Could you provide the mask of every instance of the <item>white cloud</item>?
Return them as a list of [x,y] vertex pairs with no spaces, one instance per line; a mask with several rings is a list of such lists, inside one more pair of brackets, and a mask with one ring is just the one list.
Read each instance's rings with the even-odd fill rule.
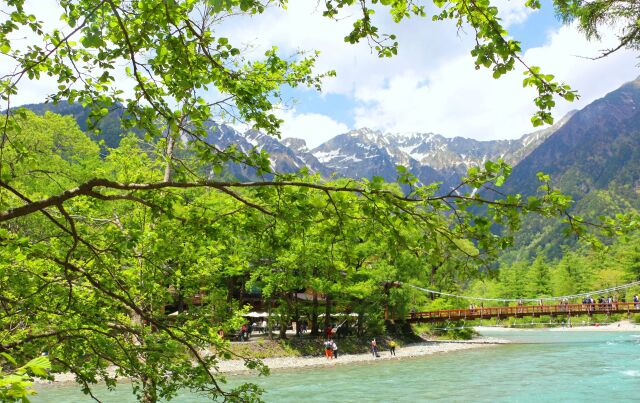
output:
[[[29,79],[26,75],[21,78],[17,84],[17,94],[10,96],[10,107],[34,103],[43,103],[48,96],[56,92],[59,84],[55,75],[53,77],[42,73],[38,79]],[[24,7],[26,12],[34,15],[42,24],[43,32],[51,32],[58,29],[65,35],[73,30],[60,17],[64,11],[59,4],[52,2],[43,5],[41,0],[26,0]],[[22,27],[8,35],[12,42],[12,50],[27,51],[29,46],[43,46],[41,37],[28,28]],[[128,77],[125,71],[125,66],[129,64],[126,60],[120,59],[115,62],[116,69],[111,72],[114,76],[113,86],[123,91],[123,97],[134,98],[133,88],[136,84],[134,79]],[[0,77],[13,75],[22,69],[14,59],[4,55],[0,55]],[[0,3],[0,22],[5,22],[8,18],[8,13],[15,8]],[[88,65],[81,61],[75,61],[73,65],[83,72]],[[77,33],[69,37],[70,41],[78,42],[80,34]],[[79,81],[71,86],[74,88],[83,88],[84,84]],[[66,63],[71,66],[68,61]]]
[[[365,126],[394,132],[429,131],[437,132],[447,136],[462,136],[483,139],[513,138],[534,130],[529,120],[535,109],[532,101],[536,94],[530,89],[523,89],[521,84],[523,76],[518,72],[513,72],[495,81],[488,70],[474,71],[472,57],[461,55],[441,63],[437,68],[429,70],[407,69],[390,76],[386,85],[362,86],[354,94],[360,105],[356,110],[356,127]],[[570,103],[559,100],[554,113],[558,119],[570,110],[582,107],[637,76],[639,72],[635,52],[621,51],[601,60],[595,61],[576,56],[595,56],[598,50],[611,45],[614,38],[611,34],[606,35],[602,43],[589,43],[574,27],[564,26],[550,34],[546,45],[526,51],[523,58],[528,64],[541,66],[545,74],[555,74],[558,79],[568,83],[582,95],[579,101]]]
[[[434,132],[449,136],[459,136],[479,138],[498,138],[513,137],[513,121],[529,114],[533,92],[523,91],[518,80],[512,75],[499,80],[493,80],[489,71],[476,71],[470,58],[466,57],[459,57],[431,72],[415,72],[408,71],[391,79],[389,85],[383,88],[364,88],[356,92],[356,98],[363,104],[356,109],[356,127],[366,126],[393,132]],[[513,102],[512,95],[519,92],[524,94],[518,98],[524,102]]]
[[499,12],[498,16],[502,19],[502,25],[506,28],[512,25],[524,22],[535,10],[528,7],[522,2],[511,0],[496,0],[492,1],[492,5],[498,8]]
[[432,23],[429,18],[414,17],[399,24],[394,23],[386,10],[379,10],[374,17],[381,33],[397,34],[399,44],[399,53],[396,57],[381,59],[374,53],[366,41],[353,45],[344,42],[344,37],[351,31],[353,21],[359,16],[357,7],[344,11],[337,22],[322,16],[320,7],[315,2],[297,1],[289,3],[287,10],[272,7],[264,15],[252,17],[240,17],[219,28],[219,35],[229,35],[233,44],[250,44],[254,50],[254,56],[258,57],[267,49],[274,45],[278,46],[284,54],[291,53],[297,50],[318,50],[322,53],[316,67],[317,72],[334,70],[338,73],[336,78],[326,80],[323,91],[329,93],[352,95],[355,89],[364,85],[374,85],[384,81],[397,72],[402,72],[407,66],[419,66],[423,68],[432,68],[452,55],[460,52],[459,44],[469,38],[458,37],[456,27],[449,23]]
[[348,126],[342,123],[336,121],[325,115],[314,113],[298,113],[294,109],[280,110],[276,111],[276,115],[285,121],[281,128],[282,138],[301,138],[305,140],[309,148],[313,148],[335,136],[346,132],[349,130]]

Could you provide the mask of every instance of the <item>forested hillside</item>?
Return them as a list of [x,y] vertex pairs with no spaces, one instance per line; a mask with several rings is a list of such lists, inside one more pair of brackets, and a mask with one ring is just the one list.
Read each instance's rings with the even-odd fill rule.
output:
[[578,201],[594,190],[610,189],[629,197],[640,184],[640,79],[629,83],[575,113],[568,121],[515,167],[511,176],[504,187],[509,190],[517,189],[524,194],[533,194],[536,189],[536,173],[542,171],[552,176],[553,182]]
[[[640,79],[625,85],[577,112],[559,129],[514,168],[511,176],[504,186],[507,191],[531,195],[536,193],[536,176],[539,171],[550,175],[555,186],[572,197],[574,204],[572,210],[575,214],[594,221],[600,216],[607,216],[639,210],[640,204]],[[533,217],[516,236],[517,254],[520,258],[528,258],[536,255],[539,250],[551,257],[561,257],[563,245],[574,246],[576,237],[562,237],[562,225],[558,222]]]
[[107,113],[103,115],[92,115],[90,108],[84,107],[78,103],[70,103],[66,101],[62,101],[55,104],[51,103],[31,104],[22,106],[30,110],[39,115],[43,115],[49,111],[60,115],[73,117],[80,129],[84,132],[88,133],[93,140],[99,143],[103,142],[105,147],[114,148],[118,146],[123,135],[127,131],[123,127],[121,123],[124,116],[124,108],[119,104],[105,110]]

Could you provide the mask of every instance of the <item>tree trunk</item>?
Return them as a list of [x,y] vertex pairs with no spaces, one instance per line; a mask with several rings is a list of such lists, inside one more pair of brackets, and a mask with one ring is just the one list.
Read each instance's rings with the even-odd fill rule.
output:
[[235,279],[232,275],[227,281],[227,304],[231,304],[233,300],[233,291],[235,288]]
[[318,301],[317,294],[314,290],[312,305],[311,320],[311,335],[315,336],[319,334],[318,327]]
[[158,400],[157,394],[156,385],[154,381],[149,379],[147,376],[143,375],[141,378],[142,382],[143,396],[142,394],[141,401],[143,403],[156,403]]
[[284,315],[282,315],[280,319],[280,323],[279,336],[280,339],[286,339],[287,323],[287,317]]
[[169,182],[172,177],[172,163],[173,153],[175,142],[174,137],[169,133],[167,137],[166,156],[167,160],[165,168],[164,177],[164,182]]
[[272,334],[272,326],[271,307],[271,301],[270,299],[268,300],[267,309],[268,314],[267,321],[267,330],[269,339],[271,340],[273,339]]
[[[431,288],[434,288],[435,286],[435,276],[439,266],[433,265],[431,266],[430,277],[430,284]],[[432,301],[435,300],[436,296],[434,293],[430,293],[430,298]]]
[[281,310],[279,336],[279,338],[283,340],[286,339],[286,333],[288,326],[288,322],[289,316],[288,312],[290,312],[290,294],[286,293],[284,297],[285,303],[283,307],[287,307],[287,311],[286,313]]
[[[318,304],[317,291],[313,290],[312,310],[311,315],[311,335],[316,337],[319,333],[318,324]],[[318,271],[316,267],[314,267],[312,273],[313,278],[316,278],[318,274]]]
[[331,300],[329,294],[325,294],[325,314],[324,327],[325,331],[330,325],[331,327]]
[[294,318],[296,326],[295,327],[295,332],[296,336],[302,335],[301,334],[301,328],[300,324],[301,320],[300,319],[300,315],[297,302],[297,298],[295,299],[294,308]]
[[239,293],[239,306],[241,307],[245,305],[245,282],[243,281],[240,282]]
[[356,332],[358,336],[362,336],[364,332],[364,309],[362,309],[362,305],[360,303],[358,311],[358,316],[356,328]]

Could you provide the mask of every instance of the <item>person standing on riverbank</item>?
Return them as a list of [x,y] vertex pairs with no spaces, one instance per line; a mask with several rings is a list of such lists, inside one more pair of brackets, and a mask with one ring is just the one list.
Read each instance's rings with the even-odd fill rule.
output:
[[374,337],[371,342],[371,347],[372,355],[375,357],[379,357],[377,345],[376,339]]
[[333,341],[332,339],[331,344],[333,356],[333,358],[337,359],[338,357],[338,348],[336,343],[334,339]]
[[396,342],[394,340],[390,340],[388,344],[390,350],[390,354],[393,356],[395,356]]
[[329,339],[327,339],[324,343],[325,355],[327,359],[332,359],[333,357],[333,350],[332,341]]

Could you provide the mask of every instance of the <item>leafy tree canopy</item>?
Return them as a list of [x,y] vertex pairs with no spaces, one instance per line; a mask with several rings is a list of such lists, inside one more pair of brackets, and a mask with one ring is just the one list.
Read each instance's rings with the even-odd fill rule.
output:
[[[259,15],[269,6],[286,7],[286,1],[224,0],[58,0],[66,29],[46,31],[21,0],[7,0],[0,29],[0,52],[13,71],[0,78],[0,97],[6,104],[0,131],[0,350],[3,354],[0,398],[24,398],[27,374],[42,375],[49,362],[28,360],[47,352],[54,372],[71,371],[87,394],[99,379],[114,388],[118,377],[130,377],[139,400],[171,399],[181,387],[197,390],[211,397],[245,402],[259,399],[260,389],[250,384],[226,391],[215,364],[231,355],[228,344],[217,331],[238,329],[244,307],[234,292],[258,288],[286,321],[306,308],[317,321],[320,295],[327,315],[336,307],[361,312],[358,328],[377,329],[383,307],[402,314],[412,297],[404,290],[380,291],[381,283],[428,277],[431,283],[451,283],[463,268],[473,270],[513,243],[508,231],[519,228],[523,213],[536,212],[545,216],[564,215],[572,201],[550,187],[548,177],[541,174],[540,195],[524,200],[517,195],[484,196],[503,184],[512,169],[500,161],[472,168],[459,187],[441,195],[438,184],[423,184],[400,166],[397,181],[409,191],[381,179],[324,181],[304,171],[289,176],[272,173],[267,154],[234,148],[221,149],[205,140],[213,121],[233,117],[275,136],[281,121],[271,112],[283,86],[309,86],[321,89],[322,80],[334,72],[315,73],[314,64],[319,55],[313,52],[283,58],[275,47],[259,58],[248,60],[233,39],[217,35],[216,24],[239,13]],[[388,10],[396,21],[411,17],[451,20],[459,27],[471,25],[478,41],[472,52],[477,66],[491,68],[497,78],[522,63],[527,73],[523,84],[537,89],[535,124],[549,123],[555,96],[573,100],[576,92],[520,58],[520,44],[508,36],[489,1],[468,0],[434,3],[437,11],[431,15],[425,4],[411,1],[325,0],[324,16],[337,19],[342,9],[358,10],[360,16],[344,39],[350,43],[368,40],[380,57],[394,56],[399,46],[393,34],[378,32],[374,10]],[[37,80],[47,76],[56,79],[59,89],[48,100],[78,103],[91,108],[90,119],[94,124],[120,104],[124,106],[123,141],[101,157],[100,150],[70,119],[48,114],[43,117],[12,108],[11,100],[23,80]],[[225,176],[227,163],[248,164],[270,180],[241,183]],[[292,295],[307,289],[315,296],[312,307],[303,307]],[[581,231],[581,219],[565,215],[572,230]],[[578,16],[583,3],[575,3],[566,14]],[[246,366],[268,372],[259,362],[247,359]],[[618,223],[605,221],[608,232],[620,231]],[[496,224],[508,229],[502,236],[490,232]],[[33,44],[15,40],[27,33]],[[17,361],[31,363],[15,371]],[[538,1],[528,1],[528,7],[539,8]],[[623,225],[638,225],[631,217]]]

